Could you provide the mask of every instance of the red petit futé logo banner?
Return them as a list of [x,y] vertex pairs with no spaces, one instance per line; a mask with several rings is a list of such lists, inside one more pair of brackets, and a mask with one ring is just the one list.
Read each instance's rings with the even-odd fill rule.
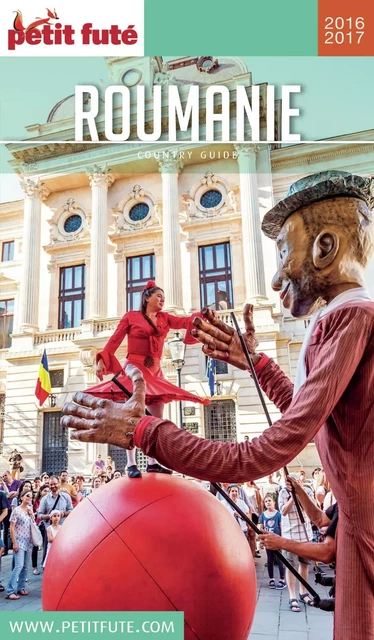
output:
[[[76,32],[72,25],[64,25],[60,22],[51,23],[51,20],[55,21],[59,20],[56,10],[52,11],[47,9],[47,18],[38,18],[25,27],[23,23],[23,19],[21,11],[17,10],[13,25],[13,29],[8,31],[8,48],[11,52],[15,47],[21,45],[25,42],[30,45],[37,45],[41,43],[48,45],[74,45]],[[121,45],[119,44],[131,45],[136,44],[138,39],[138,35],[134,25],[129,25],[123,32],[118,25],[111,25],[109,29],[100,29],[94,28],[92,23],[85,23],[80,30],[81,44],[86,45]]]
[[59,8],[41,8],[39,3],[29,3],[26,8],[7,9],[2,1],[0,8],[0,55],[60,55],[65,56],[88,55],[144,55],[143,33],[144,29],[143,0],[134,0],[128,8],[122,0],[111,0],[110,6],[103,16],[101,8],[94,5],[88,10],[74,0],[64,0],[64,4]]
[[74,32],[71,25],[66,25],[64,28],[61,23],[57,22],[59,19],[55,9],[53,11],[46,9],[47,13],[47,17],[43,18],[37,18],[25,26],[22,13],[20,10],[15,11],[16,16],[13,23],[13,29],[8,30],[8,50],[15,50],[15,47],[21,45],[25,42],[31,45],[36,45],[42,42],[47,45],[58,44],[62,44],[63,40],[67,44],[74,44],[73,36]]

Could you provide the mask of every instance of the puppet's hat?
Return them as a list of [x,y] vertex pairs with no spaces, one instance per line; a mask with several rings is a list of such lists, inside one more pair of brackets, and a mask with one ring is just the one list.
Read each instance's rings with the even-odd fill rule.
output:
[[370,211],[374,206],[374,180],[370,178],[365,178],[343,171],[329,170],[307,176],[291,184],[285,198],[265,214],[262,224],[262,230],[264,234],[272,239],[276,239],[286,219],[299,209],[315,202],[329,198],[346,197],[358,198],[365,202]]

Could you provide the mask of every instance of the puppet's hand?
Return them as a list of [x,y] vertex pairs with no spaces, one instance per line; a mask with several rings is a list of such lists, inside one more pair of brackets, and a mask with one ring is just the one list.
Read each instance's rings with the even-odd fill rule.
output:
[[[194,321],[195,329],[192,330],[192,335],[203,344],[203,352],[209,357],[227,362],[236,367],[244,370],[249,367],[238,335],[232,327],[222,322],[218,317],[215,311],[208,309],[202,310],[203,319],[197,317]],[[253,305],[245,305],[243,316],[245,325],[245,333],[243,333],[243,337],[254,364],[262,357],[255,354],[255,350],[258,345],[253,322]]]
[[133,396],[124,404],[116,403],[110,400],[98,398],[88,394],[79,392],[74,395],[73,402],[65,403],[62,409],[64,415],[61,421],[61,426],[73,429],[72,438],[85,442],[108,443],[127,449],[134,449],[134,442],[133,433],[136,425],[145,414],[145,383],[141,373],[134,365],[129,365],[126,369],[126,373],[133,383]]

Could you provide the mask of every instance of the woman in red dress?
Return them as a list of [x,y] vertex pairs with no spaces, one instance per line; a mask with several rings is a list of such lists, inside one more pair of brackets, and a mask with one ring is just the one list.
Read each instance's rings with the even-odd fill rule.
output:
[[[152,281],[148,281],[142,294],[140,311],[129,311],[124,315],[114,333],[104,348],[96,357],[97,366],[96,371],[98,377],[101,381],[106,374],[122,372],[120,380],[128,389],[132,391],[132,384],[123,371],[129,363],[133,364],[142,371],[146,384],[146,402],[148,409],[153,416],[163,418],[164,404],[174,400],[199,402],[205,404],[209,403],[209,399],[199,397],[174,385],[165,379],[160,365],[164,343],[170,329],[186,329],[185,344],[192,344],[197,342],[190,334],[193,324],[193,318],[197,315],[178,317],[162,311],[165,302],[163,290]],[[132,478],[140,477],[141,473],[136,464],[136,449],[127,451],[127,468],[128,476]],[[127,334],[128,338],[128,350],[125,362],[121,365],[114,354]],[[148,458],[147,472],[153,472],[172,473],[160,465],[154,458]]]

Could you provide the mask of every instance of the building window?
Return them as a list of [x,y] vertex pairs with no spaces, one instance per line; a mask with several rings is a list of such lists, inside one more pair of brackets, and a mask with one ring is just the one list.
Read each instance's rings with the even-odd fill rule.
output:
[[149,254],[127,258],[127,311],[134,310],[139,310],[141,302],[141,295],[145,285],[149,279],[153,280],[155,277],[155,265],[154,254]]
[[2,247],[2,262],[11,261],[15,260],[14,259],[14,241],[11,241],[7,242],[3,242]]
[[148,216],[149,212],[149,208],[148,204],[144,203],[137,203],[130,209],[129,214],[130,220],[136,222],[140,221],[144,219]]
[[234,309],[233,303],[231,263],[230,246],[228,241],[224,243],[199,247],[199,268],[200,288],[201,306],[217,310]]
[[51,388],[60,388],[64,386],[64,369],[57,369],[55,370],[51,370],[50,373]]
[[80,326],[81,321],[84,317],[85,307],[85,265],[78,265],[74,266],[60,268],[59,306],[59,329],[76,327]]
[[65,220],[64,225],[64,231],[67,233],[73,233],[77,231],[82,227],[83,221],[82,217],[79,215],[75,214],[70,216]]
[[14,300],[4,300],[0,302],[0,349],[8,348],[11,344],[11,335],[13,330],[14,310]]
[[216,440],[226,442],[236,442],[237,438],[236,421],[235,404],[233,400],[217,400],[204,407],[205,431],[205,439]]
[[201,196],[200,203],[203,207],[207,209],[211,209],[217,207],[221,203],[222,199],[222,195],[220,191],[213,189],[207,191]]
[[223,375],[228,374],[228,366],[227,362],[216,360],[216,375]]

